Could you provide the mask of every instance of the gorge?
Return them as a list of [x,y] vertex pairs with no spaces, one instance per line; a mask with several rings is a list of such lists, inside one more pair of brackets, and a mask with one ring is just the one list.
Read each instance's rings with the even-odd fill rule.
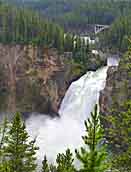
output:
[[116,0],[0,0],[0,172],[117,172],[131,172],[131,19],[131,1]]

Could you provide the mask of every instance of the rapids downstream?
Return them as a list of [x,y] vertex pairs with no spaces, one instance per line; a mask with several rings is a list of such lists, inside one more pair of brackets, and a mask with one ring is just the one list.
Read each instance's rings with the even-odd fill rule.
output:
[[[52,163],[56,160],[56,155],[63,152],[68,148],[69,148],[73,151],[75,150],[74,149],[79,147],[82,145],[82,141],[81,137],[84,133],[84,120],[85,120],[90,117],[90,113],[93,109],[95,104],[98,103],[99,99],[99,95],[100,91],[104,88],[106,80],[108,66],[100,69],[95,72],[93,72],[89,71],[78,80],[72,83],[67,92],[64,98],[59,111],[60,117],[61,118],[55,118],[53,119],[43,115],[34,115],[32,114],[30,118],[26,121],[28,131],[30,135],[34,138],[36,138],[36,143],[39,148],[40,148],[37,154],[38,158],[38,162],[41,163],[45,154],[50,162]],[[108,62],[109,66],[114,65],[118,65],[116,61],[117,60],[110,59]]]

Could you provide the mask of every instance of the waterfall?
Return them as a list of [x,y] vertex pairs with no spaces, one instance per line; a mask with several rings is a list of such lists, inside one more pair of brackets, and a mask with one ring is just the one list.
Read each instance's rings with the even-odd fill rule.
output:
[[64,115],[68,115],[70,117],[82,122],[89,117],[90,113],[93,109],[94,105],[98,102],[99,98],[99,92],[104,88],[105,84],[106,77],[107,67],[103,67],[105,68],[100,69],[95,72],[88,72],[78,80],[72,83],[65,96],[61,105],[59,112],[62,118]]
[[90,113],[93,109],[95,104],[98,102],[99,96],[99,92],[103,89],[105,85],[107,69],[109,67],[105,67],[100,69],[95,72],[88,72],[84,75],[78,80],[72,83],[67,92],[64,98],[59,111],[60,117],[61,118],[57,118],[53,119],[48,117],[44,115],[33,115],[28,119],[26,123],[29,134],[33,137],[36,137],[36,143],[40,148],[38,152],[38,161],[41,162],[45,154],[46,154],[48,159],[50,162],[54,162],[58,153],[62,153],[63,152],[69,147],[72,151],[82,145],[82,141],[81,137],[84,133],[84,120],[90,117]]

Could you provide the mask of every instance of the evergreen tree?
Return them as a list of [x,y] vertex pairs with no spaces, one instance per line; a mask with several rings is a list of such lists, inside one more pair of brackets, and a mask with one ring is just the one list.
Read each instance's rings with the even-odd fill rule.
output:
[[[4,148],[4,143],[7,138],[8,122],[6,118],[4,120],[3,124],[0,126],[0,155],[1,155]],[[2,157],[0,156],[0,157]]]
[[57,162],[57,172],[74,172],[75,170],[75,168],[73,164],[74,160],[72,156],[73,156],[71,152],[70,153],[70,149],[67,149],[65,155],[64,153],[60,154],[57,155],[56,164]]
[[8,123],[7,119],[5,117],[4,121],[0,127],[0,172],[10,172],[9,164],[7,160],[6,162],[6,158],[4,150],[4,145],[8,137],[7,132],[9,126]]
[[76,41],[75,46],[75,51],[78,52],[80,51],[81,47],[81,39],[78,35],[75,39],[75,43]]
[[81,149],[80,151],[76,150],[76,156],[78,160],[82,163],[82,168],[81,166],[80,172],[106,172],[104,171],[108,168],[107,163],[107,155],[106,148],[103,144],[102,141],[103,143],[104,138],[102,126],[101,126],[99,117],[97,105],[96,104],[94,111],[94,113],[91,113],[91,119],[88,119],[88,121],[85,121],[86,132],[86,136],[84,136],[82,137],[85,144],[85,146],[81,147]]
[[9,161],[10,169],[11,172],[32,172],[36,170],[36,165],[35,160],[36,162],[36,156],[35,158],[37,148],[35,145],[35,141],[29,141],[29,137],[24,124],[22,121],[19,113],[16,113],[10,129],[8,133],[9,136],[7,140],[7,143],[5,147],[5,151],[7,160]]
[[107,134],[108,137],[107,138],[110,146],[110,150],[112,150],[112,158],[113,156],[112,164],[112,168],[113,170],[117,170],[120,172],[130,172],[131,170],[131,101],[128,101],[121,106],[121,109],[124,109],[120,112],[116,112],[118,111],[114,109],[112,113],[114,113],[105,118],[108,125],[105,130]]
[[76,171],[74,166],[73,164],[74,160],[72,156],[74,155],[70,152],[70,149],[67,149],[65,154],[63,153],[61,154],[60,152],[57,156],[56,161],[56,165],[50,164],[48,164],[48,162],[46,158],[46,156],[45,156],[43,161],[42,164],[42,172],[74,172]]
[[64,46],[65,50],[64,48],[65,52],[72,52],[73,51],[74,43],[74,39],[73,35],[72,35],[68,33],[65,34],[64,42]]
[[55,165],[51,164],[50,167],[50,172],[57,172],[57,169]]
[[0,164],[0,172],[12,172],[10,168],[10,165],[8,161],[2,161],[4,162]]
[[46,156],[45,156],[43,161],[42,162],[42,172],[50,172],[49,166],[48,163]]

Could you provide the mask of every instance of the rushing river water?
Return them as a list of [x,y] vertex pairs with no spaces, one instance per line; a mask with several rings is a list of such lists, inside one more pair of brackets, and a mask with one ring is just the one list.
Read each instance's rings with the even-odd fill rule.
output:
[[29,133],[32,137],[36,137],[36,142],[40,149],[38,152],[38,161],[41,162],[45,154],[46,154],[48,159],[50,162],[54,162],[57,154],[63,152],[69,147],[72,151],[82,145],[82,141],[81,137],[84,133],[84,120],[90,117],[90,113],[93,109],[95,104],[98,102],[99,96],[100,91],[104,88],[105,85],[107,69],[109,67],[105,67],[100,69],[95,72],[88,72],[78,80],[72,83],[67,92],[64,98],[59,111],[60,117],[60,118],[51,119],[51,118],[40,115],[32,115],[27,121],[27,126]]

